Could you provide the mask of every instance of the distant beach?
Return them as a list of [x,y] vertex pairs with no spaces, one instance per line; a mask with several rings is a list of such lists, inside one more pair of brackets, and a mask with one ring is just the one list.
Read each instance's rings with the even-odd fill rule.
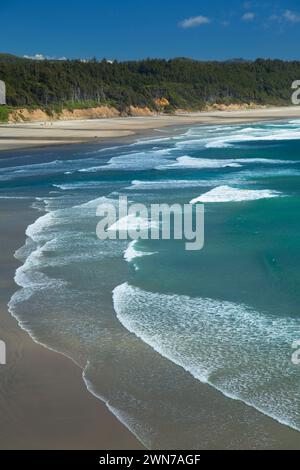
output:
[[170,127],[193,125],[235,124],[267,120],[295,118],[300,117],[300,106],[291,106],[289,107],[273,107],[241,110],[219,111],[209,111],[194,113],[179,113],[175,115],[164,115],[137,117],[59,121],[37,122],[29,122],[13,124],[0,124],[0,150],[18,149],[89,142],[103,142],[116,139],[125,141],[127,137],[134,138],[159,129]]

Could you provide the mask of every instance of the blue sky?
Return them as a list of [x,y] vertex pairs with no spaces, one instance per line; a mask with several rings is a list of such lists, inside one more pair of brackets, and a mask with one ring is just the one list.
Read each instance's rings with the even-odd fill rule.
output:
[[34,56],[38,54],[45,57],[89,58],[93,57],[123,60],[150,57],[162,57],[167,58],[183,56],[204,60],[238,58],[254,59],[258,57],[264,57],[288,59],[300,59],[300,0],[253,1],[231,0],[77,0],[70,1],[63,0],[1,0],[0,7],[0,51],[21,55]]

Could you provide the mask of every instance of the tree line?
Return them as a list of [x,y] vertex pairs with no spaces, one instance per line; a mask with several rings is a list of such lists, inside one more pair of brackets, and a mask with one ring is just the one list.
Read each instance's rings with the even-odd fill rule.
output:
[[0,78],[6,82],[7,92],[7,105],[15,107],[37,107],[50,108],[58,111],[62,107],[85,107],[105,104],[116,107],[120,112],[126,112],[130,106],[148,107],[153,110],[158,110],[158,101],[163,98],[169,103],[163,110],[171,112],[177,109],[198,110],[209,104],[251,103],[276,105],[290,104],[292,82],[300,78],[300,61],[264,60],[246,61],[240,60],[221,62],[211,61],[205,62],[182,58],[168,60],[156,59],[122,62],[114,62],[93,60],[86,62],[75,60],[58,61],[50,60],[37,61],[4,54],[0,54]]

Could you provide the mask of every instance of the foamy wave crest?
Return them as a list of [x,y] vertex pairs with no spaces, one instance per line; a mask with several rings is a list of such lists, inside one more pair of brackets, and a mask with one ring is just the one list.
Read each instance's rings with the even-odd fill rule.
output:
[[268,128],[262,128],[260,129],[255,127],[251,128],[242,129],[237,132],[227,135],[218,137],[211,140],[205,144],[205,148],[216,148],[229,147],[235,144],[246,142],[274,141],[287,140],[296,140],[300,139],[300,129],[291,128],[289,129],[272,126],[268,126]]
[[262,314],[244,305],[204,298],[192,298],[182,295],[170,295],[148,292],[125,283],[115,288],[113,294],[114,308],[121,323],[130,331],[162,355],[183,368],[199,380],[212,385],[228,397],[239,399],[281,422],[300,430],[300,416],[299,383],[291,362],[291,345],[295,337],[300,337],[300,321],[289,317],[283,318]]
[[168,169],[189,168],[202,169],[227,168],[225,167],[233,168],[237,168],[241,167],[245,165],[257,164],[268,165],[284,165],[298,163],[295,161],[275,159],[255,158],[246,158],[224,159],[219,159],[197,158],[186,156],[181,157],[177,158],[176,162],[169,163],[161,166],[158,166],[157,169]]
[[[114,255],[116,246],[112,241],[102,241],[98,240],[87,231],[84,224],[94,223],[96,228],[96,209],[100,203],[115,203],[114,199],[109,199],[101,197],[80,205],[51,211],[38,218],[35,222],[27,227],[26,232],[27,239],[25,245],[15,252],[15,257],[23,262],[23,265],[18,268],[16,272],[15,279],[16,283],[27,290],[26,295],[36,289],[47,288],[57,286],[61,286],[64,284],[63,280],[51,278],[45,274],[44,270],[50,267],[55,267],[68,265],[75,262],[90,259],[98,259],[104,256]],[[77,232],[74,231],[74,220],[79,223]],[[120,253],[122,253],[122,246],[120,246]]]
[[130,145],[133,147],[136,146],[152,144],[157,144],[163,142],[167,142],[171,140],[171,138],[169,137],[161,137],[163,138],[145,139],[140,139]]
[[[37,247],[31,252],[22,266],[17,269],[15,275],[14,279],[17,285],[24,288],[23,295],[27,298],[36,290],[53,288],[57,288],[67,284],[63,280],[51,278],[41,271],[43,254],[47,250],[47,246],[42,247]],[[22,301],[22,296],[19,291],[18,295],[18,299]],[[14,299],[14,296],[11,298]]]
[[80,172],[89,173],[94,173],[99,171],[114,170],[132,171],[139,170],[152,169],[158,164],[163,163],[170,153],[172,149],[161,149],[157,150],[153,150],[142,152],[129,153],[114,157],[109,160],[107,164],[91,167],[79,169]]
[[208,186],[209,184],[207,180],[157,180],[151,181],[133,180],[130,186],[125,189],[130,190],[149,190],[176,189],[181,189],[202,186]]
[[136,240],[130,243],[124,253],[124,258],[126,261],[130,263],[130,262],[134,261],[134,259],[146,256],[150,256],[156,253],[152,252],[146,252],[141,250],[137,248],[138,241]]
[[227,202],[236,202],[257,200],[261,199],[278,197],[282,194],[276,191],[266,190],[254,190],[233,188],[225,185],[226,186],[219,186],[200,196],[191,200],[189,204],[194,204],[198,202],[206,203]]
[[299,121],[294,121],[290,121],[288,125],[286,123],[253,125],[252,127],[235,126],[219,127],[214,126],[210,127],[204,126],[200,128],[196,127],[190,130],[182,136],[179,137],[180,140],[175,144],[177,149],[186,150],[201,148],[229,148],[242,143],[266,141],[293,140],[300,140],[300,126]]
[[33,199],[33,197],[27,196],[10,196],[0,195],[0,199],[13,200],[29,200]]
[[152,228],[157,228],[156,222],[141,217],[134,214],[131,214],[127,216],[120,219],[109,227],[106,231],[113,232],[120,232],[127,231],[131,230],[144,231],[148,230]]
[[87,189],[91,188],[94,189],[100,188],[103,183],[99,183],[99,181],[87,181],[85,182],[79,182],[60,184],[53,184],[52,186],[60,189],[64,191],[82,189]]
[[188,168],[201,168],[205,169],[214,168],[235,167],[237,168],[243,166],[234,159],[215,159],[195,158],[187,156],[183,156],[176,159],[176,163],[172,163],[164,165],[157,166],[156,169],[161,170],[167,169]]

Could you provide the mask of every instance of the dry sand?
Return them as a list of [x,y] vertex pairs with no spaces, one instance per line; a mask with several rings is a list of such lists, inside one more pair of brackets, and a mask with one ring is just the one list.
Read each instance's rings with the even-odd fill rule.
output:
[[300,118],[300,106],[265,108],[242,110],[220,111],[213,111],[172,115],[163,115],[140,117],[112,118],[104,119],[82,120],[6,124],[0,125],[0,150],[5,150],[32,147],[36,147],[94,141],[98,142],[131,136],[136,136],[147,131],[173,126],[182,126],[196,124],[234,124],[264,120]]
[[24,233],[26,226],[36,218],[36,212],[28,210],[25,203],[7,200],[1,200],[0,205],[1,230],[0,239],[1,246],[0,259],[0,338],[7,344],[7,366],[0,365],[0,450],[20,449],[138,449],[142,448],[136,439],[108,410],[106,406],[88,392],[82,379],[82,371],[70,360],[35,343],[17,324],[8,312],[7,304],[11,295],[17,288],[13,281],[14,274],[18,263],[13,256],[14,251],[24,244]]

